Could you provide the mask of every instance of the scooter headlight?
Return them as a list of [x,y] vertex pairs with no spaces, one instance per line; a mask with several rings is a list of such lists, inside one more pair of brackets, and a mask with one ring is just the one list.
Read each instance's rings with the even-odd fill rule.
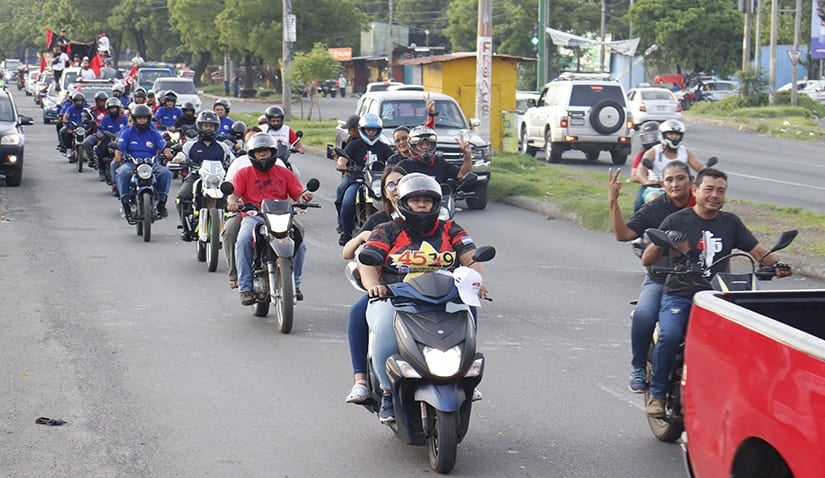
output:
[[377,197],[381,197],[382,193],[381,183],[381,179],[376,179],[372,181],[371,187],[373,194]]
[[451,377],[458,373],[461,361],[462,350],[460,345],[457,345],[445,351],[425,346],[423,350],[424,357],[429,370],[433,375],[441,377]]
[[80,136],[84,136],[86,133],[86,132],[85,128],[81,127],[77,127],[75,130],[76,135]]
[[148,164],[141,164],[137,166],[136,171],[138,178],[145,180],[151,178],[152,174],[152,166]]
[[221,183],[224,175],[216,174],[209,174],[204,177],[203,180],[206,188],[210,189],[215,188],[215,189],[220,188]]

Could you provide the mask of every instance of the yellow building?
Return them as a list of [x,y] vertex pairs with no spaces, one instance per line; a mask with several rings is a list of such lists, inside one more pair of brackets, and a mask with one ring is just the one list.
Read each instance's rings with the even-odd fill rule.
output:
[[[476,98],[476,52],[458,52],[444,55],[428,56],[402,60],[398,63],[405,65],[405,82],[423,85],[427,91],[443,93],[455,98],[468,118],[476,118],[475,106]],[[492,61],[491,108],[490,141],[494,150],[501,151],[504,128],[502,112],[515,110],[515,105],[518,63],[525,61],[536,61],[532,58],[494,54]]]

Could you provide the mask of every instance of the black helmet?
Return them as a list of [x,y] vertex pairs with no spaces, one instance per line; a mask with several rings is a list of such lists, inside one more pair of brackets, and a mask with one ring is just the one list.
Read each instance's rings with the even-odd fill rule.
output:
[[268,124],[273,118],[280,118],[281,122],[279,126],[273,127],[271,124],[269,125],[271,129],[276,130],[280,129],[283,124],[283,120],[285,116],[284,110],[280,106],[274,105],[269,107],[265,111],[265,116]]
[[[428,164],[432,163],[435,155],[437,143],[437,133],[432,129],[425,126],[417,126],[410,131],[408,141],[410,148],[410,153],[413,158],[421,162]],[[425,142],[429,144],[425,149],[424,145]]]
[[135,126],[140,130],[145,130],[149,128],[151,124],[152,112],[151,108],[144,104],[137,104],[133,109],[131,114],[134,121],[138,118],[144,117],[149,119],[146,124],[142,125],[135,121]]
[[111,97],[106,100],[105,108],[108,110],[111,110],[111,108],[117,108],[115,115],[119,114],[122,104],[118,98],[114,97]]
[[195,105],[191,102],[185,102],[182,106],[181,108],[182,112],[191,111],[194,115],[195,109]]
[[103,101],[105,102],[108,98],[108,94],[104,91],[98,91],[94,96],[95,101],[96,103],[102,100]]
[[233,123],[232,130],[233,135],[238,138],[242,138],[247,128],[246,122],[241,121],[237,121]]
[[[260,132],[252,136],[247,143],[247,151],[251,162],[254,167],[262,171],[267,171],[275,164],[277,148],[278,144],[274,137],[266,133]],[[260,160],[256,159],[254,154],[257,150],[267,149],[271,151],[271,156],[264,160]]]
[[647,121],[642,124],[639,129],[639,139],[644,151],[656,145],[659,141],[659,123],[656,121]]
[[164,96],[164,101],[171,101],[176,102],[177,100],[177,94],[173,91],[167,91]]
[[[411,173],[402,177],[397,184],[396,191],[398,198],[397,208],[399,213],[403,218],[408,227],[420,235],[432,235],[440,214],[441,188],[438,182],[432,177],[422,173]],[[416,212],[408,205],[408,200],[415,197],[429,197],[433,199],[433,205],[430,212]]]
[[213,106],[213,108],[217,107],[218,106],[223,106],[227,115],[230,112],[231,104],[228,99],[223,98],[219,98],[221,99],[216,100]]
[[[204,140],[212,140],[217,133],[220,126],[220,120],[215,112],[210,110],[204,110],[199,113],[194,125]],[[206,128],[207,125],[212,125],[212,128]]]
[[117,84],[112,87],[113,94],[114,96],[119,97],[123,94],[125,90],[123,85],[121,84]]
[[72,102],[74,103],[81,102],[85,103],[86,99],[84,94],[80,92],[77,92],[73,94],[72,98]]
[[140,87],[135,90],[133,94],[134,98],[148,98],[148,96],[147,92],[144,88]]

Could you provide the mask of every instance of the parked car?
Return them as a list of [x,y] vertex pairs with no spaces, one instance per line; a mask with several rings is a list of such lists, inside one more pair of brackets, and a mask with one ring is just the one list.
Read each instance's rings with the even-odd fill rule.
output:
[[318,93],[324,97],[329,96],[336,97],[339,91],[337,79],[328,79],[330,80],[318,81]]
[[569,150],[583,151],[587,159],[593,161],[598,159],[601,151],[609,151],[614,165],[624,165],[631,150],[631,133],[632,123],[627,111],[624,90],[621,83],[606,74],[563,73],[556,79],[544,85],[536,107],[529,108],[523,116],[518,128],[522,154],[533,154],[543,149],[547,160],[552,163],[559,163],[563,153]]
[[35,122],[31,117],[19,115],[11,94],[5,87],[0,92],[0,174],[4,175],[7,186],[15,187],[20,185],[22,180],[24,157],[24,142],[23,125],[31,125]]
[[65,98],[65,92],[56,92],[56,83],[52,82],[47,86],[46,91],[41,97],[42,117],[44,124],[49,124],[58,120],[58,114],[62,104],[62,99]]
[[[536,91],[516,91],[516,105],[514,121],[514,125],[520,125],[523,121],[523,116],[528,108],[535,107],[540,96],[540,92]],[[519,140],[519,150],[521,146],[520,142],[521,138],[519,134],[518,142]]]
[[825,102],[825,80],[813,80],[815,81],[810,81],[806,84],[805,88],[801,90],[801,93],[806,95],[810,97],[819,102]]
[[38,79],[40,75],[39,69],[29,72],[25,84],[25,92],[26,96],[33,96],[37,87]]
[[386,91],[390,86],[397,85],[404,85],[404,83],[400,82],[385,80],[386,81],[372,82],[367,84],[364,94],[375,92]]
[[16,81],[18,76],[18,68],[22,63],[20,59],[7,58],[9,59],[4,60],[0,66],[0,70],[1,69],[5,71],[5,79],[8,81]]
[[[463,153],[459,149],[457,136],[461,135],[473,145],[472,160],[472,171],[478,175],[478,180],[474,190],[476,197],[467,200],[467,206],[471,209],[484,209],[487,204],[488,185],[490,177],[492,154],[491,145],[470,129],[478,126],[478,120],[467,121],[459,105],[452,97],[439,92],[403,91],[381,91],[368,93],[362,96],[357,103],[355,114],[362,117],[370,112],[376,114],[382,119],[383,125],[382,141],[394,148],[391,133],[398,126],[412,127],[424,124],[428,117],[425,100],[427,96],[434,101],[437,114],[434,128],[438,137],[437,147],[447,162],[451,164],[460,165],[463,160]],[[344,121],[340,121],[336,131],[336,146],[340,147],[347,134]]]
[[[801,92],[809,87],[814,87],[818,86],[821,87],[825,86],[825,80],[797,80],[797,91]],[[777,92],[787,91],[791,91],[793,86],[793,82],[789,82],[776,89]]]
[[49,85],[54,84],[54,78],[53,74],[51,70],[44,70],[38,78],[37,85],[34,94],[34,102],[39,105],[41,104],[41,100],[42,96],[46,95],[48,90]]
[[191,102],[195,107],[195,112],[198,113],[201,109],[202,101],[200,96],[203,92],[196,89],[193,80],[189,78],[171,77],[162,77],[155,80],[152,86],[152,90],[156,92],[167,91],[174,91],[177,95],[177,103],[179,106],[187,102]]
[[654,87],[638,87],[630,90],[627,95],[627,107],[636,130],[640,125],[647,121],[655,121],[662,122],[671,119],[682,120],[682,108],[681,104],[670,90],[664,88]]
[[702,99],[709,101],[717,101],[738,94],[739,84],[733,81],[721,80],[711,80],[707,81],[704,81],[702,87]]

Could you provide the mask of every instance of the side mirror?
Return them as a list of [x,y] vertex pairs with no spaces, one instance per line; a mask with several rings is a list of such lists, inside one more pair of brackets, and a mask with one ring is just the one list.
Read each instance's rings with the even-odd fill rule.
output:
[[475,129],[479,127],[480,127],[480,120],[477,118],[471,118],[470,121],[470,125],[471,129]]
[[530,107],[535,107],[536,105],[537,104],[535,99],[531,98],[527,100],[527,106]]
[[297,130],[295,133],[298,138],[302,138],[304,134],[302,130]]
[[227,196],[233,193],[234,191],[234,187],[232,183],[227,181],[228,182],[223,182],[220,186],[220,190]]
[[718,162],[718,158],[714,156],[711,156],[706,163],[706,167],[711,167],[715,166]]
[[306,189],[311,192],[314,192],[318,190],[320,186],[320,181],[316,178],[310,178],[306,185]]
[[486,262],[491,261],[495,257],[496,253],[496,249],[491,246],[480,246],[475,252],[472,257],[473,262]]
[[343,149],[339,147],[335,147],[334,150],[335,154],[344,158],[349,159],[349,158]]
[[379,266],[383,264],[383,258],[378,252],[370,250],[364,249],[358,254],[358,261],[362,264],[369,266]]
[[470,185],[476,182],[478,178],[477,174],[471,171],[466,174],[465,175],[462,180],[463,185]]
[[22,115],[18,117],[18,124],[21,125],[33,125],[34,121],[32,117]]
[[671,248],[675,248],[675,245],[665,231],[658,229],[650,228],[646,230],[646,233],[651,242],[656,245],[662,247]]
[[[798,234],[798,230],[790,230],[782,233],[776,244],[764,255],[766,256],[772,253],[785,248],[796,238]],[[760,265],[762,263],[760,258]]]

